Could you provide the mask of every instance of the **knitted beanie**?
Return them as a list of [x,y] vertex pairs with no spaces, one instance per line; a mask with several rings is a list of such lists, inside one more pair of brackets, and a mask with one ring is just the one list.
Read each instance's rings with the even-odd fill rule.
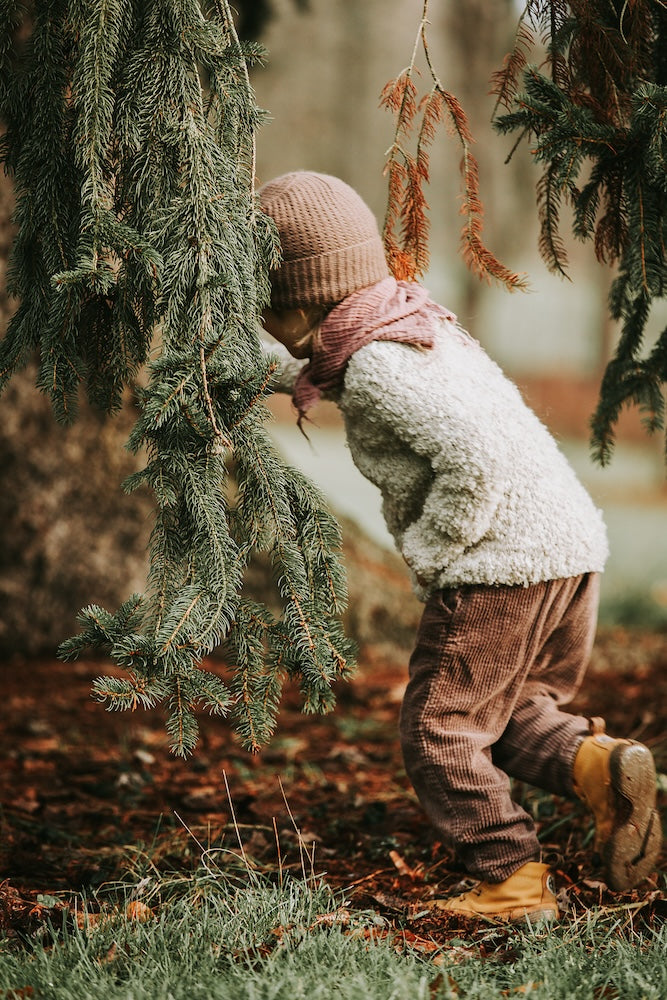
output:
[[296,171],[281,176],[263,185],[258,192],[261,208],[276,222],[282,250],[282,264],[271,273],[271,305],[275,308],[293,308],[337,303],[353,292],[374,284],[389,276],[383,245],[374,216],[363,200],[350,186],[333,176],[307,171]]

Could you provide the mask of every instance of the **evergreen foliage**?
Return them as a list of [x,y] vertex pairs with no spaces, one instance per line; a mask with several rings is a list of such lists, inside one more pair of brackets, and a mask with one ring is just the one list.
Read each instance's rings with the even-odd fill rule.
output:
[[[285,676],[300,678],[306,711],[326,711],[333,703],[331,683],[348,672],[352,650],[336,619],[346,602],[338,526],[313,486],[278,457],[263,426],[268,413],[263,404],[275,367],[260,354],[257,317],[268,299],[268,267],[278,259],[273,224],[259,211],[254,192],[254,133],[261,119],[248,80],[247,62],[262,55],[256,43],[239,44],[227,0],[40,0],[28,6],[16,0],[0,0],[0,114],[6,125],[0,154],[15,181],[17,234],[9,267],[9,289],[19,303],[0,348],[0,387],[38,351],[40,362],[38,386],[51,397],[58,420],[73,421],[82,382],[92,402],[112,413],[139,369],[147,365],[147,385],[138,391],[141,411],[127,446],[147,456],[145,467],[127,482],[127,490],[148,486],[155,493],[156,513],[150,544],[150,570],[145,594],[132,596],[115,614],[93,605],[80,612],[81,634],[62,643],[61,656],[73,659],[90,647],[106,652],[126,675],[98,678],[93,691],[111,710],[166,704],[173,751],[187,756],[198,739],[194,708],[231,715],[246,747],[256,751],[271,735]],[[255,551],[270,552],[283,605],[281,618],[242,597],[243,571]],[[229,685],[201,666],[204,657],[223,643],[233,675]],[[231,489],[229,465],[234,461],[235,485]]]
[[[645,348],[645,329],[655,300],[665,297],[667,281],[667,169],[667,7],[662,0],[575,0],[529,0],[522,15],[514,49],[493,81],[496,95],[507,111],[496,119],[498,131],[530,136],[536,162],[544,166],[537,190],[541,226],[540,251],[551,269],[564,274],[568,264],[558,225],[562,203],[572,205],[574,236],[593,242],[598,260],[618,266],[609,301],[610,315],[622,325],[617,347],[603,377],[598,406],[591,422],[594,455],[603,465],[610,460],[614,442],[614,426],[623,407],[633,403],[641,409],[649,432],[664,426],[664,384],[667,379],[667,328],[663,330],[652,347]],[[540,36],[547,41],[548,76],[527,62],[532,47]]]

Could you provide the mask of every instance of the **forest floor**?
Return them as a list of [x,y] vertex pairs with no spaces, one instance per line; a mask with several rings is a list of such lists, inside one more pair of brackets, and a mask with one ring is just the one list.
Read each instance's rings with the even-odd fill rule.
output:
[[[407,672],[403,660],[372,643],[361,647],[358,674],[339,688],[337,709],[326,717],[302,715],[296,690],[287,690],[275,738],[262,754],[252,756],[242,750],[224,720],[201,717],[201,741],[194,758],[185,762],[170,755],[160,711],[111,714],[90,698],[91,680],[109,665],[92,661],[67,664],[47,659],[0,663],[1,700],[0,707],[0,928],[12,934],[33,930],[49,916],[49,905],[83,892],[92,897],[111,884],[172,872],[189,872],[213,856],[217,866],[245,864],[274,878],[289,872],[318,877],[346,892],[347,906],[375,910],[408,933],[439,942],[452,939],[461,929],[441,918],[418,916],[420,902],[453,889],[465,876],[448,850],[438,842],[405,776],[396,726]],[[641,739],[652,748],[660,771],[667,772],[667,633],[619,628],[600,630],[589,674],[574,706],[584,714],[605,716],[609,733]],[[567,919],[574,919],[590,906],[614,908],[634,924],[656,929],[667,913],[664,854],[657,875],[629,893],[610,893],[590,859],[591,819],[580,805],[516,784],[515,793],[535,817],[545,854],[553,865]],[[666,806],[665,778],[661,779],[661,808]]]

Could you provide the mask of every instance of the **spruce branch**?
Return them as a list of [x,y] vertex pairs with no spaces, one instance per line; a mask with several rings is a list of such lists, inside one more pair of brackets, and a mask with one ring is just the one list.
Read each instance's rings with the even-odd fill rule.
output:
[[[507,110],[494,121],[501,133],[516,132],[531,143],[534,159],[545,169],[536,186],[540,224],[540,250],[549,267],[566,275],[567,264],[559,229],[561,203],[573,209],[573,233],[579,239],[592,241],[597,259],[619,267],[609,295],[609,315],[620,323],[618,342],[602,379],[598,404],[591,420],[591,443],[595,459],[605,465],[613,454],[614,430],[623,406],[637,406],[649,434],[664,426],[664,371],[661,352],[641,355],[653,303],[664,297],[667,278],[665,243],[667,196],[665,153],[667,146],[667,75],[663,56],[667,46],[667,21],[664,4],[655,0],[637,0],[633,3],[611,4],[603,0],[578,0],[569,4],[553,0],[530,0],[522,14],[515,52],[508,60],[515,69],[524,64],[520,75],[508,69],[496,79],[496,92]],[[547,60],[550,76],[527,64],[528,42],[547,28]],[[580,175],[586,172],[585,184],[579,184]]]

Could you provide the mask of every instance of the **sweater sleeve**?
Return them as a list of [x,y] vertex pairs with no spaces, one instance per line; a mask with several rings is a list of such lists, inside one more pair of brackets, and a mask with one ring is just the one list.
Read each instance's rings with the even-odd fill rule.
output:
[[460,448],[441,438],[431,440],[428,456],[433,470],[432,486],[425,499],[421,514],[404,532],[401,548],[405,559],[419,578],[430,579],[442,570],[443,552],[447,552],[448,561],[452,561],[473,547],[487,535],[504,492],[503,470],[495,455],[479,446],[473,452],[467,447]]
[[[404,557],[418,578],[428,580],[443,570],[443,555],[449,563],[478,543],[488,533],[509,478],[508,465],[498,444],[498,430],[488,423],[494,418],[484,397],[472,400],[456,396],[455,387],[449,387],[430,377],[424,354],[415,357],[404,353],[413,349],[400,346],[396,352],[376,352],[372,365],[365,365],[363,376],[356,388],[354,376],[345,384],[358,398],[359,414],[372,412],[420,460],[429,462],[432,477],[420,514],[407,526],[398,542]],[[410,498],[404,497],[401,502],[407,504]],[[455,390],[450,398],[447,390]]]

